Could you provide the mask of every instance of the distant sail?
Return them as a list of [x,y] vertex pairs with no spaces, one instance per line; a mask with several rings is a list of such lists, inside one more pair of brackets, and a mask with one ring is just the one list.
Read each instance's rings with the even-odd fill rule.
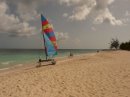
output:
[[57,46],[56,39],[52,26],[48,21],[43,15],[41,15],[42,27],[42,32],[44,40],[45,50],[46,56],[53,56],[57,54]]

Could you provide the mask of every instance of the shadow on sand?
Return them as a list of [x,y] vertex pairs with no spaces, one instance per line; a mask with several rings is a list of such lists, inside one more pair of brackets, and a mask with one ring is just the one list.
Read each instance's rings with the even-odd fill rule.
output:
[[44,64],[38,63],[38,65],[36,65],[36,68],[47,66],[51,66],[50,65],[52,66],[56,64],[48,63]]

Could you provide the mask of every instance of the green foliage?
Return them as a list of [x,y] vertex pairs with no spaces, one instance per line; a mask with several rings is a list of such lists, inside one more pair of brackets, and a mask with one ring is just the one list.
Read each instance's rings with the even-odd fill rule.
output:
[[130,40],[129,42],[121,43],[120,48],[120,49],[125,50],[130,50]]
[[110,45],[110,49],[114,49],[112,48],[118,49],[119,47],[119,43],[118,39],[112,39]]

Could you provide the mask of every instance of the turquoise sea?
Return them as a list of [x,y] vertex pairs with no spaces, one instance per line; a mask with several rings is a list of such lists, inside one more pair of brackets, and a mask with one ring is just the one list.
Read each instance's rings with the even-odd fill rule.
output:
[[[36,50],[32,49],[1,49],[0,52],[0,69],[7,68],[11,66],[19,66],[24,65],[30,63],[35,63],[37,62],[39,58],[45,59],[45,55],[44,50],[40,49],[34,49]],[[68,56],[70,52],[71,52],[75,55],[79,54],[90,53],[98,51],[95,49],[61,49],[59,50],[58,51],[58,55],[55,57],[63,57]]]

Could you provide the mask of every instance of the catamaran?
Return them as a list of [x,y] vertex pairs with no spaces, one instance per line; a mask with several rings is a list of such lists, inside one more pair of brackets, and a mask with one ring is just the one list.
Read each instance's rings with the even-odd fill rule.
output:
[[39,59],[39,66],[41,66],[41,62],[46,62],[51,61],[52,64],[56,64],[56,62],[53,58],[56,54],[57,56],[57,47],[56,38],[54,33],[53,28],[52,26],[46,18],[41,14],[41,18],[42,28],[42,32],[44,44],[44,47],[46,59],[45,60]]

